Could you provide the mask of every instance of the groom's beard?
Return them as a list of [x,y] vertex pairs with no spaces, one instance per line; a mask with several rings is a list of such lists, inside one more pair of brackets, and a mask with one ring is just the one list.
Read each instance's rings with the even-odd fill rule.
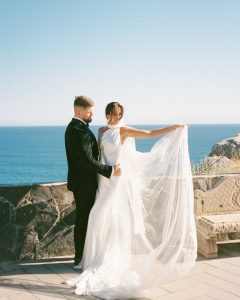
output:
[[83,120],[87,123],[91,123],[92,121],[92,117],[88,117],[90,118],[85,119]]

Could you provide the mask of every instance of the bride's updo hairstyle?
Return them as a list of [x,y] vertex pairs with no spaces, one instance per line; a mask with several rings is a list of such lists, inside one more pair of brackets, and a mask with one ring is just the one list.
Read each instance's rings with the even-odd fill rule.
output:
[[121,110],[121,118],[122,118],[124,113],[124,109],[122,105],[118,102],[111,102],[109,103],[108,103],[105,109],[105,113],[106,117],[111,116],[112,112],[113,114],[117,108],[120,108]]

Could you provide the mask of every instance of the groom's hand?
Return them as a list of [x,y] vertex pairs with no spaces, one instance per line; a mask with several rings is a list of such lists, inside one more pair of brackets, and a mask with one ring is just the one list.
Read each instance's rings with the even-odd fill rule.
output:
[[113,176],[121,176],[121,169],[120,164],[118,164],[113,167],[114,169]]

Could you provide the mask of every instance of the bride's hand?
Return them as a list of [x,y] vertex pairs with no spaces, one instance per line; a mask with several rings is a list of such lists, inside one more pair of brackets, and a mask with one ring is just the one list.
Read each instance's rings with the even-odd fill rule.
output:
[[120,164],[118,164],[113,167],[114,169],[113,176],[121,176],[121,169]]
[[178,124],[174,126],[176,127],[176,129],[180,128],[184,128],[188,126],[185,124]]

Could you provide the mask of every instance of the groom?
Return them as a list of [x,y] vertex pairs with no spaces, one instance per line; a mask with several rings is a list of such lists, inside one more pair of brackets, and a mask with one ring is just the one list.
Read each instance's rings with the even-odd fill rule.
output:
[[95,136],[89,128],[89,124],[92,120],[94,102],[89,98],[85,96],[79,96],[75,98],[74,105],[74,116],[68,125],[65,134],[65,144],[68,166],[68,181],[67,185],[68,189],[73,192],[76,205],[76,217],[74,231],[75,257],[74,269],[78,270],[82,268],[81,263],[88,220],[89,213],[94,203],[97,187],[97,173],[98,173],[108,178],[121,175],[121,170],[119,164],[113,167],[111,166],[101,164],[98,160],[99,153],[98,146]]

